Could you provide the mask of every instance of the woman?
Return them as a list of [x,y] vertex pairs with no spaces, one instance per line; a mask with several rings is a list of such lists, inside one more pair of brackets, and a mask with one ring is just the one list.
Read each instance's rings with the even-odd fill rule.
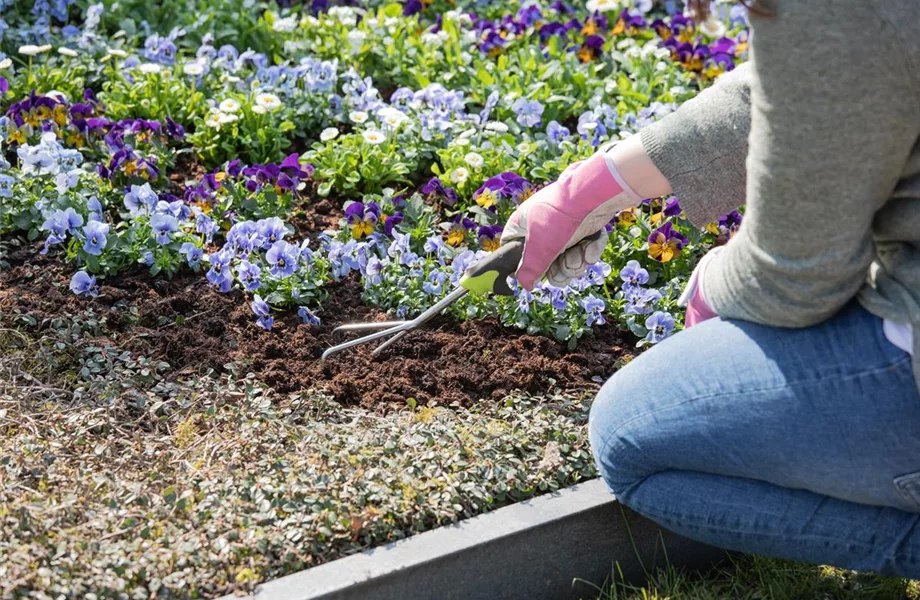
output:
[[698,227],[745,203],[745,223],[729,244],[701,260],[688,291],[687,329],[646,352],[615,374],[600,391],[591,412],[590,437],[602,477],[622,502],[674,532],[724,548],[920,579],[920,396],[917,386],[920,310],[920,42],[920,4],[914,0],[776,0],[751,13],[751,60],[669,116],[616,146],[574,166],[519,208],[506,229],[505,239],[525,238],[525,252],[517,276],[526,289],[543,276],[559,284],[599,257],[602,243],[576,244],[640,198],[676,194],[688,218]]

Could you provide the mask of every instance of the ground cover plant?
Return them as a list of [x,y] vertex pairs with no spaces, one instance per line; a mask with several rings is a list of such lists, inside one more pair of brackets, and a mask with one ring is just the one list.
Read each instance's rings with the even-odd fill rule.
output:
[[716,2],[711,20],[695,25],[675,2],[592,0],[588,2],[254,2],[250,0],[173,0],[162,2],[0,1],[0,368],[0,587],[6,596],[214,596],[596,475],[584,432],[587,405],[597,387],[631,356],[683,327],[675,301],[700,255],[733,236],[743,217],[737,210],[699,231],[683,219],[678,198],[652,198],[618,215],[607,225],[610,243],[602,261],[565,289],[543,285],[507,298],[469,297],[377,359],[365,347],[320,363],[336,324],[414,316],[448,294],[466,267],[496,248],[508,214],[572,163],[664,116],[747,57],[746,9]]

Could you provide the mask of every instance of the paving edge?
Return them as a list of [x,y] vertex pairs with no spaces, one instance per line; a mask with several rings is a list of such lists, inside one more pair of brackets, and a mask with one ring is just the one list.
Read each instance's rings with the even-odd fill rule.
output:
[[600,585],[610,578],[615,565],[626,581],[640,581],[646,572],[667,564],[690,569],[708,568],[725,557],[723,551],[688,540],[666,531],[618,503],[599,478],[560,491],[515,504],[479,516],[264,583],[254,593],[255,600],[482,599],[528,598],[532,600],[594,598],[598,592],[588,583]]

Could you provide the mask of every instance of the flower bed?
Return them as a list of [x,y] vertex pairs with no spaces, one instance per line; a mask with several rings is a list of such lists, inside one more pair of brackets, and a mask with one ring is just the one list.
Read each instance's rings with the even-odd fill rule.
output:
[[[191,459],[194,473],[220,465],[247,482],[270,461],[268,443],[256,438],[244,446],[254,465],[228,450],[189,459],[188,442],[201,436],[200,448],[221,447],[224,428],[266,427],[295,448],[331,460],[311,436],[326,429],[329,414],[353,415],[356,436],[376,437],[376,423],[391,430],[438,413],[453,424],[465,450],[488,464],[522,464],[502,488],[488,468],[449,493],[451,510],[403,514],[392,501],[393,487],[366,489],[334,510],[345,543],[313,525],[315,506],[287,505],[280,491],[268,517],[251,489],[230,482],[221,494],[242,499],[207,539],[238,529],[240,552],[195,555],[193,546],[146,569],[111,558],[124,585],[178,591],[184,582],[210,595],[423,528],[594,475],[584,444],[584,401],[623,361],[683,327],[676,299],[699,256],[735,233],[742,217],[737,211],[698,231],[684,221],[677,198],[649,199],[611,219],[604,259],[564,289],[542,284],[507,298],[469,296],[376,359],[368,346],[319,362],[340,323],[413,317],[450,293],[466,267],[498,247],[503,224],[513,210],[572,163],[666,115],[746,57],[745,10],[719,3],[711,20],[696,26],[672,2],[592,0],[582,7],[559,2],[323,2],[266,4],[229,0],[154,3],[124,0],[109,9],[68,0],[0,4],[0,311],[8,377],[2,395],[4,499],[19,512],[0,510],[1,538],[21,542],[7,589],[58,592],[55,576],[85,591],[110,590],[103,575],[78,576],[87,538],[117,539],[125,562],[151,546],[166,552],[173,535],[185,540],[199,523],[188,511],[207,500],[210,483],[179,490]],[[109,475],[105,506],[50,490],[84,461],[94,469],[130,437],[126,453],[165,452],[162,477],[126,459],[125,471]],[[297,489],[312,498],[343,493],[356,474],[350,467],[328,481],[318,476]],[[508,406],[553,422],[523,446]],[[522,393],[567,398],[561,411],[517,400]],[[53,558],[50,540],[60,537],[82,548],[64,562]],[[59,520],[40,524],[33,502],[64,506]],[[387,527],[348,529],[370,505]],[[336,408],[304,416],[288,403],[328,401]],[[537,455],[552,457],[548,484],[530,469]],[[390,456],[387,443],[357,461],[369,468]],[[514,435],[490,442],[485,432],[512,419]],[[306,537],[261,543],[261,531],[288,537],[295,522]],[[105,413],[91,432],[73,423]],[[452,476],[433,475],[425,485],[441,489]],[[53,575],[24,575],[34,560]],[[421,464],[441,455],[431,447],[415,456]],[[392,477],[406,462],[373,474]],[[359,443],[338,429],[342,447]],[[35,462],[41,454],[63,469]],[[88,493],[91,478],[74,487]]]

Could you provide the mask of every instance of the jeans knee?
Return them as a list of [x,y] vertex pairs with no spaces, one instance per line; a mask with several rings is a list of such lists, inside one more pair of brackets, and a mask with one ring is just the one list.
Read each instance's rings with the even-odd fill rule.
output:
[[627,489],[651,474],[650,467],[643,458],[640,441],[644,437],[642,419],[637,417],[637,409],[642,399],[653,393],[651,386],[641,382],[643,378],[635,378],[622,375],[625,371],[620,371],[604,384],[591,407],[589,419],[589,439],[599,472],[613,493],[622,496]]

